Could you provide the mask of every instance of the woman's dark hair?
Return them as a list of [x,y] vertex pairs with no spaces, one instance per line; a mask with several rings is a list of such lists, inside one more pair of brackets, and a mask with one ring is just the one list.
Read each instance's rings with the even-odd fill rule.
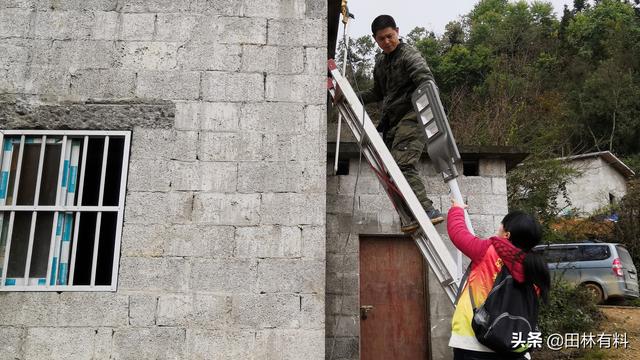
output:
[[390,27],[393,29],[397,28],[396,24],[393,18],[389,15],[380,15],[374,19],[371,25],[372,34],[375,36],[377,31],[380,30]]
[[542,235],[541,227],[537,220],[532,216],[521,211],[512,211],[503,218],[502,223],[504,230],[510,233],[509,239],[513,245],[522,250],[526,254],[523,265],[526,283],[535,284],[540,290],[540,294],[545,304],[548,300],[548,296],[551,282],[549,272],[546,263],[540,254],[532,252],[532,248],[540,243]]

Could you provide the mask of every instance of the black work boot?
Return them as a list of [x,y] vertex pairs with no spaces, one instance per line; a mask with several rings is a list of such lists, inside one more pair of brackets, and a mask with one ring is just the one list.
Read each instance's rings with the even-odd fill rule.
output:
[[412,233],[416,231],[419,227],[419,224],[417,220],[416,219],[412,219],[409,223],[401,225],[401,231],[405,233]]
[[427,215],[430,219],[432,223],[432,224],[436,225],[443,222],[445,219],[443,214],[438,210],[434,208],[428,211],[427,210]]

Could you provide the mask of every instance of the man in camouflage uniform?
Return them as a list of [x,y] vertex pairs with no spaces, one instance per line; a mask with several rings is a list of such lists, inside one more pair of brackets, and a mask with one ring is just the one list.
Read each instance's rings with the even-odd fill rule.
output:
[[[420,84],[428,80],[433,80],[433,76],[421,54],[414,48],[400,41],[399,36],[399,30],[391,16],[387,15],[379,15],[371,24],[373,36],[383,53],[377,55],[374,70],[374,84],[372,89],[366,91],[361,94],[364,104],[381,101],[382,112],[378,130],[382,132],[384,140],[393,157],[433,223],[437,224],[445,220],[442,214],[434,208],[432,202],[427,196],[424,184],[416,167],[425,146],[425,137],[418,125],[416,113],[414,112],[411,97],[413,93]],[[415,231],[418,227],[418,223],[414,221],[408,224],[403,224],[402,231],[407,232]]]

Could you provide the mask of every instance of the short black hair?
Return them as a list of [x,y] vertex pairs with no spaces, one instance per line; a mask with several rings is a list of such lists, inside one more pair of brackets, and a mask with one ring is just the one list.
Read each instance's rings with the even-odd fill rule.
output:
[[395,21],[392,16],[388,15],[380,15],[374,19],[371,25],[372,34],[375,36],[376,32],[383,29],[390,27],[393,29],[397,28]]

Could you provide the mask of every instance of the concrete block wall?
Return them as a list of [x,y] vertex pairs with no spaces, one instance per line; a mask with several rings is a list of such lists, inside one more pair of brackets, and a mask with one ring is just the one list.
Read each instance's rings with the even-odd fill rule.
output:
[[610,205],[610,195],[614,195],[614,201],[619,201],[627,192],[627,179],[618,171],[600,157],[592,157],[594,158],[578,159],[571,160],[568,165],[579,174],[572,178],[567,185],[567,192],[570,202],[570,206],[561,194],[557,198],[558,204],[563,207],[566,213],[576,212],[576,215],[585,217],[605,207]]
[[[333,175],[333,159],[329,157],[327,171],[327,314],[327,354],[333,352],[333,359],[359,359],[360,328],[359,297],[359,235],[385,234],[394,235],[401,234],[399,218],[377,178],[363,158],[355,196],[355,210],[352,217],[358,167],[358,158],[349,159],[349,175]],[[458,180],[462,192],[468,202],[471,220],[477,235],[487,237],[494,234],[507,209],[505,161],[500,159],[479,159],[479,176],[460,176]],[[430,345],[433,359],[452,359],[452,353],[448,345],[453,307],[433,274],[429,269]],[[420,168],[429,196],[435,207],[446,213],[450,207],[449,189],[434,171],[428,159],[423,159]],[[437,229],[448,244],[452,254],[457,254],[446,233],[446,225],[438,225]],[[465,266],[469,263],[465,257]]]
[[0,128],[129,129],[132,135],[118,290],[113,293],[0,293],[0,359],[320,359],[325,357],[326,93],[326,2],[321,0],[135,0],[48,1],[1,1],[0,7]]

